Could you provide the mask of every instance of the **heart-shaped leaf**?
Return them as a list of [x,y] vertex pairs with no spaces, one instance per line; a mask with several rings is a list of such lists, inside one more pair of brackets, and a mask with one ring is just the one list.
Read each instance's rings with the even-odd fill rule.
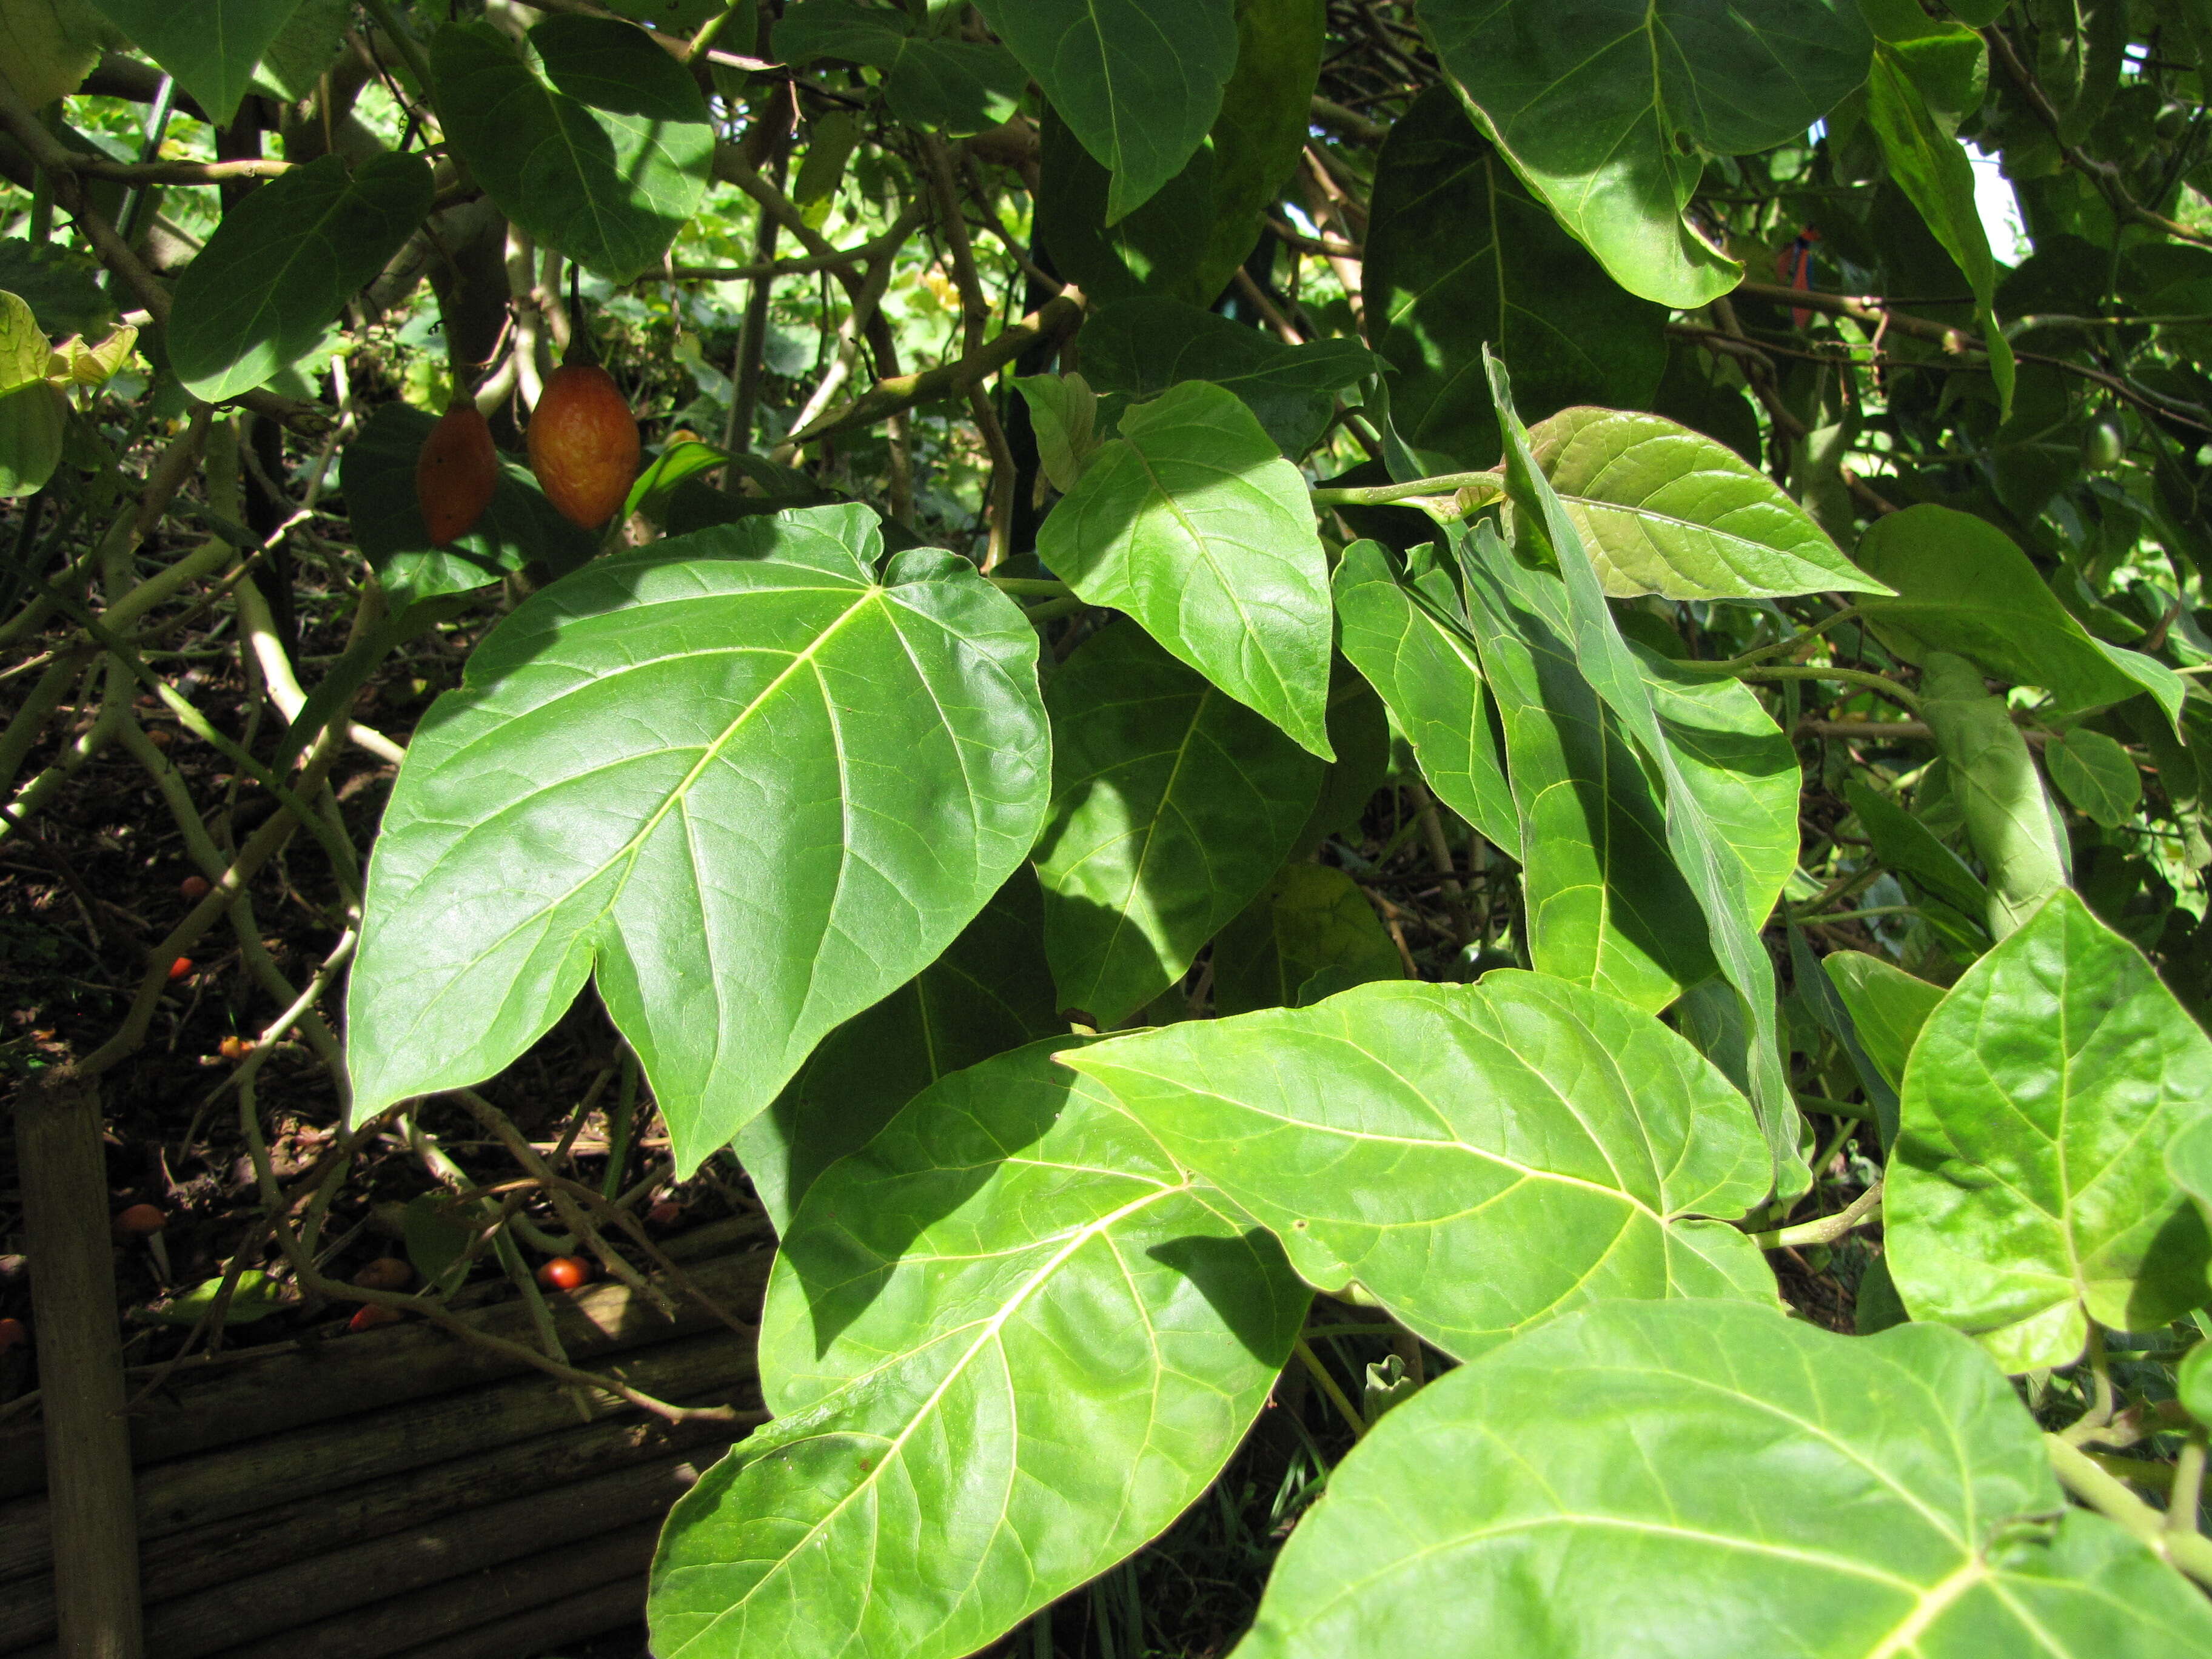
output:
[[1854,0],[1768,0],[1751,10],[1713,0],[1585,0],[1564,15],[1552,0],[1423,0],[1420,14],[1445,69],[1527,185],[1629,291],[1674,308],[1701,305],[1735,287],[1741,268],[1689,227],[1680,216],[1704,170],[1705,155],[1748,154],[1793,140],[1866,79],[1873,40]]
[[349,296],[373,279],[429,211],[435,193],[432,170],[420,155],[387,153],[351,169],[341,157],[329,155],[265,182],[224,215],[214,234],[179,279],[167,341],[171,366],[192,395],[214,403],[252,389],[314,348]]
[[183,6],[168,0],[89,0],[93,5],[176,80],[217,126],[227,125],[234,116],[264,52],[299,8],[301,0],[198,0]]
[[1325,733],[1331,623],[1328,573],[1302,476],[1281,454],[1250,410],[1227,389],[1191,380],[1122,414],[1119,436],[1097,450],[1078,484],[1047,517],[1038,536],[1037,556],[1090,604],[1127,611],[1166,649],[1324,760],[1334,757]]
[[668,1659],[842,1652],[956,1659],[1105,1569],[1161,1529],[1203,1492],[1243,1435],[1288,1353],[1308,1302],[1273,1240],[1186,1172],[1094,1085],[1054,1065],[1047,1042],[947,1077],[908,1104],[866,1149],[825,1170],[799,1208],[778,1257],[762,1324],[763,1394],[781,1420],[743,1442],[674,1507],[655,1564],[649,1609],[654,1652]]
[[527,37],[544,67],[541,80],[501,33],[484,23],[448,26],[434,39],[431,58],[446,137],[501,210],[539,241],[620,284],[658,263],[678,232],[700,208],[710,170],[714,136],[706,104],[691,76],[641,29],[611,18],[559,15],[536,25]]
[[1035,679],[1036,631],[964,562],[933,548],[898,555],[881,580],[872,574],[882,544],[872,512],[850,507],[803,510],[672,539],[590,565],[533,595],[475,647],[461,689],[441,697],[410,744],[370,867],[362,943],[350,985],[348,1050],[358,1113],[494,1074],[551,1024],[592,974],[616,1022],[639,1052],[671,1129],[677,1165],[688,1171],[768,1104],[825,1033],[911,978],[944,951],[1030,851],[1048,799],[1049,738]]
[[1926,1020],[1912,1048],[1900,1090],[1903,1122],[1885,1187],[1886,1258],[1911,1316],[1968,1330],[2010,1371],[2067,1364],[2081,1354],[2089,1319],[2118,1329],[2150,1330],[2207,1302],[2212,1247],[2203,1218],[2172,1183],[2164,1162],[2167,1143],[2192,1122],[2212,1115],[2212,1045],[2137,951],[2064,889],[1966,972]]
[[1063,1054],[1064,1062],[1104,1084],[1180,1163],[1196,1170],[1280,1237],[1301,1277],[1324,1291],[1359,1285],[1411,1328],[1447,1352],[1471,1358],[1524,1328],[1599,1298],[1680,1295],[1773,1298],[1772,1279],[1749,1236],[1706,1217],[1736,1218],[1768,1192],[1770,1160],[1748,1105],[1714,1066],[1655,1018],[1617,1000],[1546,975],[1501,969],[1474,987],[1405,982],[1360,986],[1306,1009],[1271,1011],[1131,1034]]
[[1728,447],[1660,416],[1608,409],[1565,409],[1529,428],[1533,453],[1584,541],[1607,593],[1618,598],[1654,593],[1673,599],[1756,599],[1831,590],[1887,592],[1887,586],[1854,567],[1806,513],[1762,472]]
[[1393,127],[1378,158],[1362,274],[1368,334],[1394,368],[1391,413],[1399,434],[1439,471],[1492,465],[1500,454],[1498,427],[1480,356],[1485,344],[1517,366],[1516,397],[1532,419],[1575,404],[1647,408],[1666,365],[1665,309],[1626,290],[1516,178],[1494,146],[1480,136],[1449,88],[1426,92]]
[[1066,1028],[1058,1013],[1042,942],[1042,899],[1034,872],[1023,866],[941,956],[906,985],[830,1033],[772,1106],[744,1125],[732,1144],[759,1199],[780,1232],[787,1232],[793,1212],[823,1168],[866,1145],[901,1108],[941,1077]]
[[1045,897],[1045,943],[1062,1008],[1085,1012],[1101,1029],[1115,1024],[1181,978],[1206,942],[1246,904],[1280,865],[1316,801],[1324,766],[1277,729],[1176,660],[1140,629],[1127,623],[1106,628],[1085,642],[1053,679],[1045,700],[1055,730],[1053,812],[1036,855]]
[[1689,1659],[1724,1652],[1869,1659],[2033,1653],[2054,1659],[2144,1659],[2212,1649],[2212,1610],[2185,1580],[2103,1516],[2069,1510],[2044,1453],[2039,1430],[1994,1366],[1952,1332],[1917,1326],[1855,1339],[1726,1303],[1613,1303],[1527,1336],[1442,1378],[1389,1414],[1342,1462],[1279,1559],[1253,1630],[1234,1659],[1384,1659],[1384,1656],[1495,1653],[1546,1659],[1601,1654]]
[[1206,137],[1221,106],[1224,88],[1237,65],[1237,40],[1233,0],[978,0],[978,8],[998,36],[1042,88],[1053,107],[1097,161],[1112,174],[1104,220],[1110,225],[1124,218],[1179,173]]

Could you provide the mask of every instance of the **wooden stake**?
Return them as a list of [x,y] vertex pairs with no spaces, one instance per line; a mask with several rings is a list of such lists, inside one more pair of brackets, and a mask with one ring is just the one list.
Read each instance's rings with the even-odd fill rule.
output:
[[58,1068],[33,1075],[19,1089],[15,1103],[18,1164],[32,1279],[35,1334],[45,1422],[50,1517],[61,1659],[142,1659],[137,1528],[100,1106],[97,1085]]

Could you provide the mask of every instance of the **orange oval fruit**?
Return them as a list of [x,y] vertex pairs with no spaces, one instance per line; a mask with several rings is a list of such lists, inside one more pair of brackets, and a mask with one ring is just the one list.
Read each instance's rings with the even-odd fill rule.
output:
[[444,545],[472,529],[493,498],[499,476],[497,454],[487,421],[465,394],[458,398],[432,429],[418,456],[416,481],[421,514],[434,545]]
[[526,441],[531,467],[549,500],[564,516],[584,529],[599,529],[621,507],[640,470],[641,444],[635,417],[612,376],[595,363],[571,362],[557,369],[547,380],[527,429]]
[[145,1237],[164,1231],[167,1219],[167,1213],[155,1206],[142,1202],[128,1206],[112,1218],[112,1230],[117,1237]]

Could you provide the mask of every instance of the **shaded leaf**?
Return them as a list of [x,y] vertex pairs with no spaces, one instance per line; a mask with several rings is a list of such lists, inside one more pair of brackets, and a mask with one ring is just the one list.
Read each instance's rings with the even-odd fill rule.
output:
[[793,1210],[823,1168],[867,1144],[891,1117],[921,1091],[948,1074],[1066,1028],[1059,1018],[1043,950],[1041,896],[1035,875],[1025,866],[1020,867],[939,958],[898,990],[829,1034],[772,1106],[739,1130],[733,1146],[760,1200],[780,1232],[787,1231]]
[[1992,676],[2049,690],[2067,710],[2105,706],[2147,690],[2175,718],[2184,694],[2179,677],[2151,657],[2098,642],[2064,610],[2019,548],[2000,531],[1978,517],[1925,503],[1880,518],[1867,530],[1855,554],[1859,566],[1895,588],[1895,597],[1867,595],[1857,603],[1882,643],[1915,663],[1934,650],[1948,651],[1972,659]]
[[1381,544],[1364,539],[1346,549],[1334,577],[1341,649],[1382,697],[1412,745],[1425,778],[1441,800],[1510,856],[1522,857],[1522,826],[1505,775],[1476,644],[1448,577],[1438,571],[1419,583],[1402,582]]
[[1872,40],[1854,0],[1770,0],[1753,12],[1706,0],[1587,0],[1564,16],[1552,0],[1425,0],[1420,13],[1444,68],[1528,186],[1630,292],[1676,308],[1701,305],[1734,288],[1742,269],[1701,238],[1680,216],[1704,170],[1704,155],[1748,154],[1793,140],[1866,79]]
[[1917,817],[1856,775],[1845,781],[1844,792],[1848,803],[1882,864],[1893,872],[1906,877],[1934,897],[1978,925],[1989,909],[1989,890],[1960,859]]
[[2212,1046],[2136,949],[2096,919],[2071,891],[2059,890],[2030,920],[1971,967],[1925,1021],[1907,1065],[1901,1092],[1903,1125],[1885,1185],[1886,1254],[1898,1291],[1914,1319],[1954,1325],[1976,1336],[2008,1371],[2067,1364],[2081,1353],[2089,1319],[2119,1330],[2150,1330],[2206,1302],[2212,1246],[2203,1218],[2170,1182],[2166,1145],[2187,1126],[2212,1115]]
[[1044,892],[1045,944],[1061,1008],[1085,1012],[1100,1029],[1116,1024],[1183,976],[1200,948],[1245,905],[1278,869],[1316,803],[1323,764],[1171,657],[1139,629],[1126,623],[1105,628],[1084,643],[1054,677],[1045,696],[1055,734],[1052,810],[1035,857]]
[[884,97],[893,114],[907,124],[964,136],[1003,123],[1018,105],[1027,76],[1011,53],[1000,46],[915,34],[908,17],[897,11],[861,6],[850,0],[804,0],[787,9],[774,31],[774,51],[794,64],[825,57],[861,63],[884,71]]
[[2212,1613],[2196,1589],[2108,1520],[2069,1507],[2042,1449],[2039,1429],[1989,1361],[1952,1332],[1917,1326],[1855,1339],[1724,1302],[1619,1303],[1561,1321],[1443,1376],[1387,1417],[1332,1473],[1327,1492],[1288,1541],[1238,1659],[1365,1659],[1389,1654],[1640,1655],[1680,1659],[1725,1651],[1863,1659],[2034,1652],[2061,1659],[2153,1659],[2212,1644]]
[[0,395],[0,500],[30,495],[44,486],[61,464],[69,414],[68,404],[59,390],[40,380]]
[[1358,984],[1405,977],[1398,951],[1366,897],[1344,872],[1328,866],[1295,862],[1285,866],[1216,939],[1212,953],[1214,1006],[1222,1017],[1271,1007],[1301,1006],[1320,999],[1304,996],[1301,990],[1319,975],[1333,969],[1334,993]]
[[675,1506],[661,1540],[648,1607],[654,1653],[673,1659],[765,1652],[896,1654],[902,1659],[956,1659],[1098,1573],[1162,1529],[1212,1481],[1265,1401],[1308,1305],[1274,1243],[1176,1164],[1099,1089],[1052,1064],[1052,1044],[1038,1044],[946,1078],[912,1102],[865,1150],[825,1170],[800,1206],[776,1261],[760,1337],[763,1396],[781,1420],[741,1442]]
[[538,241],[619,284],[655,264],[702,202],[712,158],[714,135],[705,101],[688,72],[641,29],[611,18],[558,15],[532,27],[527,38],[544,66],[542,80],[496,29],[483,22],[447,26],[433,40],[431,60],[447,137],[500,209]]
[[1820,965],[1847,1008],[1863,1048],[1893,1088],[1902,1083],[1907,1056],[1927,1018],[1944,997],[1943,988],[1918,978],[1871,954],[1856,951],[1838,951],[1823,957]]
[[1374,372],[1377,359],[1355,341],[1328,338],[1293,347],[1255,328],[1174,300],[1145,295],[1101,307],[1085,324],[1081,350],[1085,378],[1101,392],[1124,393],[1137,400],[1154,397],[1183,380],[1204,380],[1223,386],[1245,402],[1286,458],[1299,459],[1318,441],[1334,414],[1334,393]]
[[598,550],[597,538],[567,520],[548,501],[528,469],[503,457],[493,499],[475,526],[445,546],[434,546],[422,519],[414,483],[417,455],[436,422],[429,415],[398,401],[380,404],[342,454],[340,483],[356,544],[386,590],[395,612],[423,598],[482,587],[536,561],[557,576],[586,563]]
[[91,336],[104,333],[113,323],[116,307],[100,286],[100,268],[91,259],[55,243],[33,244],[23,238],[0,240],[0,289],[19,296],[30,307],[39,329],[55,339],[71,334]]
[[1213,124],[1238,55],[1233,0],[978,0],[978,7],[995,33],[1043,88],[1054,108],[1098,164],[1112,174],[1104,220],[1110,225],[1134,210],[1183,168]]
[[1301,475],[1281,454],[1249,410],[1227,390],[1193,380],[1123,412],[1118,436],[1101,447],[1075,488],[1056,505],[1038,532],[1037,556],[1090,604],[1127,611],[1165,648],[1324,759],[1332,757],[1324,731],[1331,631],[1327,569]]
[[1771,1164],[1751,1111],[1722,1074],[1673,1031],[1626,1004],[1546,975],[1500,969],[1474,987],[1406,982],[1364,985],[1304,1010],[1275,1010],[1130,1034],[1063,1054],[1064,1062],[1104,1084],[1167,1149],[1280,1237],[1301,1277],[1328,1291],[1358,1284],[1425,1340],[1464,1359],[1590,1300],[1680,1295],[1773,1297],[1771,1278],[1749,1236],[1706,1217],[1737,1217],[1769,1190]]
[[1722,444],[1659,416],[1614,410],[1576,408],[1565,410],[1530,428],[1531,450],[1584,541],[1606,592],[1617,598],[1653,593],[1676,599],[1775,597],[1829,590],[1883,592],[1887,586],[1852,566],[1808,515],[1765,475]]
[[362,946],[350,981],[348,1037],[357,1112],[494,1074],[549,1027],[592,974],[615,1022],[639,1053],[672,1134],[675,1164],[687,1172],[769,1103],[824,1034],[909,979],[939,956],[1029,853],[1047,807],[1049,738],[1035,683],[1035,630],[964,562],[932,548],[898,555],[880,583],[871,574],[881,545],[873,514],[858,507],[810,509],[669,540],[591,564],[532,596],[475,647],[461,688],[441,697],[415,734],[371,861]]
[[2120,743],[2100,732],[2077,726],[2044,748],[2044,757],[2052,781],[2073,805],[2106,829],[2117,828],[2130,818],[2142,798],[2142,778],[2135,763]]
[[434,194],[432,171],[421,156],[386,153],[353,168],[331,155],[265,182],[224,214],[217,229],[179,279],[167,343],[171,364],[189,392],[212,403],[252,389],[314,348],[349,295],[373,279],[428,211]]
[[1923,665],[1922,710],[1948,769],[1952,794],[1963,817],[1968,838],[1989,878],[1984,916],[1991,936],[2001,939],[2027,918],[2051,891],[2069,881],[2068,839],[2021,732],[2011,720],[2005,700],[1987,692],[1976,666],[1945,651],[1929,652]]
[[196,100],[216,126],[227,125],[234,117],[263,54],[301,5],[301,0],[196,0],[184,6],[169,0],[89,0],[93,4]]
[[1646,407],[1665,368],[1664,310],[1625,290],[1518,181],[1492,145],[1480,136],[1447,88],[1426,92],[1393,127],[1378,159],[1362,276],[1369,337],[1394,368],[1392,419],[1407,444],[1443,462],[1430,471],[1490,465],[1500,453],[1496,419],[1480,357],[1484,345],[1518,366],[1517,398],[1533,418],[1575,404]]

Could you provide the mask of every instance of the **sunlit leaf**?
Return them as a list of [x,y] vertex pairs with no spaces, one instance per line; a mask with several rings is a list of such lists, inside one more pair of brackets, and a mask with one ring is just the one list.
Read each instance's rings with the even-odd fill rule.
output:
[[1992,937],[2002,938],[2032,914],[2050,893],[2069,881],[2069,842],[2021,732],[2012,721],[2005,700],[1987,692],[1977,666],[1947,651],[1929,652],[1923,664],[1922,710],[1948,769],[1952,791],[1973,848],[1989,878],[1984,916]]
[[676,1505],[662,1539],[648,1609],[655,1653],[665,1659],[841,1652],[957,1659],[1106,1568],[1163,1528],[1204,1491],[1244,1434],[1288,1352],[1308,1301],[1273,1240],[1178,1165],[1096,1086],[1054,1065],[1043,1042],[947,1077],[908,1104],[866,1149],[825,1170],[799,1208],[778,1257],[760,1335],[763,1395],[781,1420],[742,1442]]
[[1546,975],[1502,969],[1474,986],[1370,983],[1308,1007],[1165,1026],[1067,1052],[1064,1061],[1105,1085],[1170,1152],[1280,1237],[1299,1274],[1323,1291],[1358,1285],[1443,1352],[1469,1358],[1525,1328],[1600,1298],[1680,1295],[1772,1298],[1772,1280],[1753,1241],[1725,1223],[1759,1200],[1771,1186],[1769,1156],[1749,1106],[1718,1071],[1656,1019],[1614,1000]]
[[1838,951],[1823,957],[1821,965],[1849,1012],[1858,1038],[1865,1052],[1893,1088],[1902,1083],[1907,1057],[1927,1018],[1944,997],[1943,988],[1913,975],[1876,957],[1859,951]]
[[1127,611],[1165,648],[1323,759],[1332,757],[1325,731],[1331,624],[1327,570],[1302,477],[1234,393],[1204,381],[1187,381],[1121,415],[1119,435],[1098,450],[1075,489],[1057,504],[1038,532],[1037,556],[1089,603]]
[[2122,1330],[2151,1330],[2212,1298],[2212,1244],[2202,1217],[2167,1176],[2166,1147],[2179,1132],[2212,1115],[2212,1043],[2173,999],[2138,951],[2095,918],[2073,893],[2062,890],[1964,975],[1926,1020],[1910,1055],[1901,1091],[1903,1123],[1885,1188],[1886,1255],[1898,1290],[1913,1318],[1950,1324],[1976,1335],[2008,1371],[2065,1364],[2080,1356],[2089,1320]]
[[2212,1613],[2197,1590],[2109,1520],[2069,1508],[2042,1451],[2040,1430],[1992,1365],[1953,1332],[1917,1326],[1856,1339],[1724,1302],[1615,1303],[1537,1331],[1443,1377],[1396,1409],[1332,1472],[1327,1492],[1288,1541],[1238,1659],[1385,1659],[1385,1656],[1496,1653],[1550,1659],[1606,1653],[1692,1659],[1725,1651],[1867,1659],[2034,1653],[2055,1659],[2153,1659],[2212,1647]]
[[348,1046],[358,1112],[495,1074],[554,1022],[590,976],[643,1063],[686,1171],[767,1105],[827,1031],[878,1001],[935,959],[1030,852],[1047,807],[1050,742],[1035,681],[1036,632],[968,563],[933,548],[897,555],[880,581],[871,573],[882,548],[873,513],[846,507],[796,512],[665,541],[591,564],[532,596],[474,648],[462,688],[442,696],[414,734],[371,862],[363,940],[349,986]]

